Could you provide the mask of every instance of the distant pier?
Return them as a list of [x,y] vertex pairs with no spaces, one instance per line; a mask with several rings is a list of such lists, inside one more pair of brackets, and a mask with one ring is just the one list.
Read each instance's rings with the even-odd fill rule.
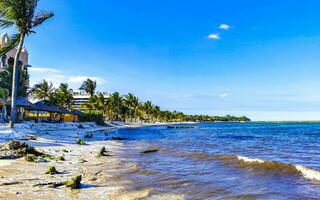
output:
[[172,129],[192,129],[199,128],[199,126],[192,126],[178,125],[169,125],[171,126],[167,126],[167,128]]

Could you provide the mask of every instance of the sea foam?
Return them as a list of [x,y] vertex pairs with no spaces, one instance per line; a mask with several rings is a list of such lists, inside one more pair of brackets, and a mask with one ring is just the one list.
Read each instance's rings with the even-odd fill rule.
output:
[[314,170],[301,165],[295,165],[296,169],[306,178],[308,179],[320,181],[320,171]]
[[260,159],[255,158],[251,158],[242,156],[237,156],[236,158],[240,161],[247,163],[249,163],[260,164],[262,168],[265,165],[272,165],[277,168],[287,168],[288,170],[293,169],[304,177],[304,178],[312,180],[320,181],[320,171],[313,169],[307,167],[302,165],[294,165],[288,164],[272,161],[268,161]]

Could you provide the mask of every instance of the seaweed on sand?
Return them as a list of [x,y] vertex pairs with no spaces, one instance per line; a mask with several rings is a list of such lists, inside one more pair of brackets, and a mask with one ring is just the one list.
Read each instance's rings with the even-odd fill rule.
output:
[[58,172],[54,166],[49,166],[48,169],[49,170],[45,173],[48,174],[53,175],[61,173],[59,172]]

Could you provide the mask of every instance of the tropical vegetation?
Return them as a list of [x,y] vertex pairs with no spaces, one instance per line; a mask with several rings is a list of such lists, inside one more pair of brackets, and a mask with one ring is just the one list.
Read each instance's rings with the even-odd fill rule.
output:
[[[12,94],[12,84],[13,70],[13,66],[10,62],[9,65],[4,69],[0,71],[0,92],[3,96],[5,100],[7,96],[11,96]],[[28,96],[28,92],[29,76],[28,72],[20,67],[18,69],[18,81],[17,95],[20,96],[26,97]]]
[[18,33],[14,34],[10,40],[8,45],[0,50],[0,56],[4,55],[11,50],[15,48],[17,49],[14,60],[13,69],[11,97],[11,108],[10,127],[13,128],[16,117],[17,112],[16,107],[16,101],[18,93],[19,64],[20,54],[21,54],[26,36],[28,36],[33,33],[35,33],[34,29],[38,27],[48,19],[54,16],[54,14],[50,12],[44,11],[40,11],[36,10],[39,0],[0,0],[0,28],[6,29],[13,27],[17,30]]
[[34,85],[31,89],[31,94],[33,98],[42,101],[47,104],[50,104],[60,106],[68,109],[72,109],[73,99],[73,90],[69,87],[67,83],[61,83],[59,87],[58,88],[54,88],[52,82],[48,82],[47,80],[42,80],[42,81]]
[[[197,115],[187,115],[181,112],[175,111],[162,110],[159,106],[155,105],[150,101],[141,101],[138,97],[131,93],[124,95],[120,95],[120,93],[116,92],[106,95],[100,92],[96,92],[96,82],[88,79],[80,87],[84,92],[89,94],[90,98],[87,102],[81,105],[81,110],[89,114],[89,120],[93,120],[92,115],[96,116],[98,115],[103,116],[104,119],[110,121],[142,122],[172,122],[195,121],[250,121],[250,119],[244,116],[238,117],[228,115],[223,117],[219,116]],[[43,80],[31,89],[33,96],[48,103],[58,105],[72,110],[73,95],[73,91],[69,89],[68,84],[62,83],[60,84],[59,88],[52,87],[52,83]]]
[[96,83],[97,85],[96,81],[90,80],[92,79],[88,79],[84,81],[79,89],[80,90],[86,92],[88,94],[90,94],[90,99],[89,104],[86,105],[88,105],[90,118],[91,118],[92,110],[92,106],[93,104],[92,99],[93,101],[93,96],[95,93],[96,87]]

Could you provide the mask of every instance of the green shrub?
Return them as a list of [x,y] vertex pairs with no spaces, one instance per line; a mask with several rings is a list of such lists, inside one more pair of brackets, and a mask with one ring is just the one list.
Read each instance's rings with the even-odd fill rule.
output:
[[51,161],[53,159],[52,156],[46,154],[41,157],[46,161]]
[[59,173],[54,166],[49,166],[48,169],[49,170],[45,173],[48,174],[53,175],[58,174],[59,174]]
[[82,122],[94,122],[98,125],[102,125],[106,124],[104,122],[104,118],[102,114],[98,113],[92,113],[90,118],[90,114],[89,113],[85,113],[84,115],[79,117],[79,120]]
[[60,150],[65,153],[69,153],[69,151],[65,149]]
[[65,161],[65,158],[62,156],[58,156],[54,159],[57,161]]
[[85,145],[86,144],[83,140],[79,139],[76,141],[76,144],[81,145]]
[[25,156],[25,160],[28,162],[35,162],[36,160],[36,156],[32,154],[28,154]]
[[80,189],[81,185],[81,181],[82,177],[83,176],[79,175],[65,182],[64,184],[66,187],[70,187],[72,189]]

